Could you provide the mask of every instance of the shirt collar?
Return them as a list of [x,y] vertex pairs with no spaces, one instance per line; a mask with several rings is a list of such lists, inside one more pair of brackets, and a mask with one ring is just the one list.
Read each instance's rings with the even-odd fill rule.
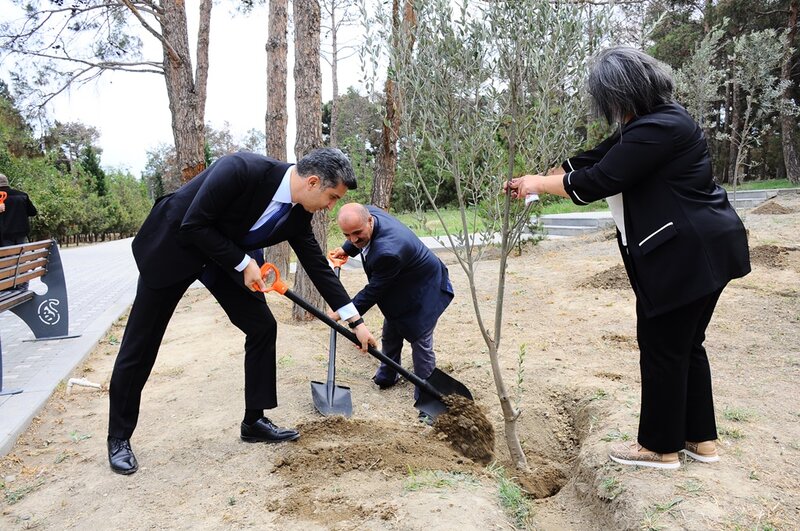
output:
[[285,203],[291,203],[293,206],[297,203],[292,201],[290,183],[291,175],[294,165],[291,165],[287,170],[283,177],[281,182],[272,199],[274,201]]

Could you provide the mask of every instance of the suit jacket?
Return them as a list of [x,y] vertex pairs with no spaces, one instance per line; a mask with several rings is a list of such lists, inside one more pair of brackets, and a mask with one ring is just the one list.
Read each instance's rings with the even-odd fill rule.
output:
[[566,171],[563,182],[565,189],[575,203],[582,205],[622,192],[627,247],[618,240],[623,259],[637,297],[648,317],[668,312],[724,287],[732,279],[746,275],[750,271],[749,252],[744,225],[728,201],[726,191],[714,182],[707,144],[701,129],[680,105],[672,103],[657,106],[651,114],[635,118],[595,148],[567,160],[562,166]]
[[[158,289],[200,274],[205,266],[215,264],[225,271],[241,276],[234,268],[242,261],[246,250],[239,244],[268,206],[290,164],[252,153],[241,152],[222,157],[175,192],[159,198],[133,241],[133,252],[143,281],[151,288]],[[288,241],[313,283],[331,307],[339,308],[349,303],[350,298],[332,271],[313,234],[311,226],[312,215],[298,203],[292,209],[287,218],[269,237],[251,248],[261,248]]]
[[30,226],[29,217],[37,215],[37,210],[26,193],[9,187],[2,187],[0,190],[7,192],[8,195],[5,201],[6,209],[4,213],[0,214],[0,234],[7,236],[19,235],[26,236],[30,233]]
[[[375,221],[367,255],[361,259],[369,282],[354,298],[353,303],[362,315],[376,303],[387,320],[397,327],[403,337],[412,342],[433,327],[454,296],[447,269],[440,259],[431,252],[410,229],[380,208],[368,206],[369,211]],[[349,256],[356,256],[362,251],[348,241],[342,247]]]

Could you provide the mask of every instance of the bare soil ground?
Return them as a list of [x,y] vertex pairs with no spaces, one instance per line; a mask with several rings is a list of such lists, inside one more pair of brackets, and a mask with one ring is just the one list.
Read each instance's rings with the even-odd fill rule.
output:
[[[607,460],[607,448],[616,441],[635,438],[639,404],[639,382],[633,299],[611,233],[540,242],[509,262],[501,370],[522,411],[517,427],[532,471],[519,474],[510,466],[501,413],[484,344],[476,326],[466,278],[451,256],[448,260],[457,296],[439,323],[435,336],[439,367],[467,385],[495,428],[495,456],[488,466],[460,455],[439,431],[418,422],[410,383],[381,391],[369,381],[378,362],[339,341],[338,384],[351,386],[355,413],[351,419],[321,417],[312,407],[309,380],[324,380],[329,332],[321,322],[291,323],[288,301],[272,293],[268,298],[279,323],[279,406],[270,416],[280,425],[296,425],[303,434],[297,442],[275,445],[241,443],[243,338],[204,289],[191,290],[177,309],[146,390],[140,423],[132,441],[142,468],[132,477],[115,476],[108,468],[105,449],[108,381],[125,320],[119,322],[74,375],[104,384],[104,390],[61,386],[10,454],[0,460],[0,529],[481,529],[800,529],[800,195],[781,195],[769,212],[743,211],[753,255],[753,272],[725,289],[706,341],[714,376],[721,462],[709,465],[687,460],[675,471],[622,467]],[[488,320],[492,320],[497,260],[481,263],[479,296]],[[361,271],[344,271],[343,280],[352,293],[366,282]],[[520,503],[502,478],[516,478],[528,496]],[[381,317],[376,308],[366,316],[372,331],[380,331]]]

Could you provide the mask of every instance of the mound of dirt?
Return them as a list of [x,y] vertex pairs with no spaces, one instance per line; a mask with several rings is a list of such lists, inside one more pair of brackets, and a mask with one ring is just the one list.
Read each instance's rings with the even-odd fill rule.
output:
[[608,289],[613,289],[626,290],[630,289],[630,283],[626,272],[623,265],[616,265],[606,270],[591,276],[590,278],[578,285],[578,287],[585,288]]
[[422,425],[399,424],[395,421],[352,419],[336,416],[302,423],[297,426],[303,437],[288,447],[286,454],[274,460],[271,473],[279,475],[290,492],[283,500],[270,500],[268,509],[291,517],[326,523],[335,522],[343,519],[376,517],[383,519],[389,508],[380,504],[356,503],[344,492],[326,492],[325,487],[350,485],[355,477],[362,477],[363,482],[367,476],[402,478],[411,471],[433,470],[460,473],[480,474],[481,467],[456,453],[431,429]]
[[474,401],[454,394],[443,398],[448,407],[447,411],[438,416],[434,424],[434,429],[443,434],[454,448],[463,455],[479,462],[486,464],[490,462],[493,456],[495,435],[493,427],[483,411]]
[[751,263],[774,268],[782,268],[788,266],[788,258],[789,252],[795,250],[790,248],[773,245],[762,245],[750,248],[750,253]]
[[786,207],[776,201],[772,200],[766,202],[752,210],[751,214],[790,214],[795,212],[794,209]]

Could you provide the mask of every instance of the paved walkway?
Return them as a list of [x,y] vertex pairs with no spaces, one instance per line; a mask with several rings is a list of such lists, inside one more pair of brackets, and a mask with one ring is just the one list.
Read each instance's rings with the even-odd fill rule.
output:
[[[3,389],[21,388],[24,392],[14,395],[0,396],[0,456],[7,454],[55,389],[91,351],[113,323],[129,306],[133,301],[138,273],[130,250],[131,238],[84,247],[60,249],[67,284],[70,324],[70,335],[80,335],[71,339],[33,341],[33,334],[24,322],[10,311],[0,313],[0,335],[3,353]],[[38,290],[45,287],[39,280],[31,282],[31,289]]]

